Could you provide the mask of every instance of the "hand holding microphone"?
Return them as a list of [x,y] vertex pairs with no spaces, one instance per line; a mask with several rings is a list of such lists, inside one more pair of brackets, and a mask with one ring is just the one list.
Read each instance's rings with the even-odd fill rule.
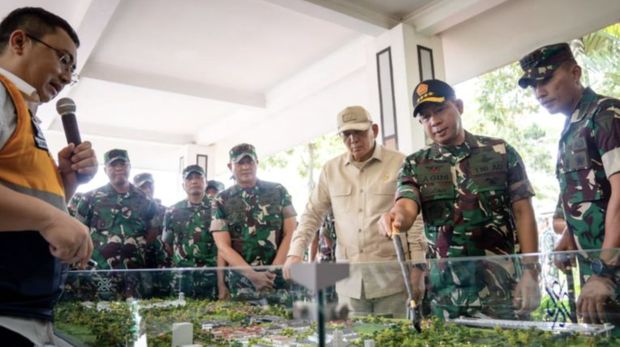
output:
[[59,167],[63,175],[76,173],[77,183],[86,183],[92,179],[96,173],[98,165],[91,143],[87,141],[82,143],[75,114],[76,108],[74,101],[69,98],[62,98],[57,101],[56,108],[61,117],[66,138],[69,146],[64,148],[59,154]]

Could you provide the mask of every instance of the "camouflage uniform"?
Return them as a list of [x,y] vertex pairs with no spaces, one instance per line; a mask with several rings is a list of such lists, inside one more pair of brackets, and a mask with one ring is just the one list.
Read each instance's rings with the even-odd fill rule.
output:
[[[465,131],[465,142],[458,146],[442,146],[434,144],[407,157],[403,165],[397,185],[396,199],[407,198],[415,201],[421,208],[425,226],[425,233],[429,243],[428,258],[442,258],[496,255],[508,255],[516,252],[516,228],[511,206],[514,202],[534,195],[521,159],[517,152],[503,140],[473,135]],[[454,317],[461,315],[472,315],[479,311],[494,317],[513,317],[511,291],[516,283],[515,265],[509,260],[482,261],[439,261],[431,268],[430,277],[431,287],[429,291],[433,305],[439,315]]]
[[82,194],[80,193],[75,193],[72,198],[71,198],[67,204],[67,208],[68,212],[72,217],[76,217],[76,211],[77,205],[81,198]]
[[[560,202],[568,229],[574,237],[579,249],[601,249],[605,234],[605,222],[607,207],[612,192],[608,177],[620,171],[620,100],[595,94],[590,88],[584,88],[577,107],[566,121],[560,138],[556,174],[560,184]],[[557,69],[566,62],[576,63],[569,45],[565,43],[546,45],[528,54],[519,61],[525,74],[519,79],[519,84],[523,89],[552,77]],[[585,275],[590,275],[590,266],[582,261],[580,269]]]
[[[271,265],[277,253],[278,248],[284,236],[283,229],[283,223],[285,219],[296,215],[290,196],[286,189],[280,184],[258,180],[254,187],[245,189],[235,185],[218,194],[213,203],[211,232],[228,231],[230,235],[232,248],[251,266]],[[234,271],[228,271],[226,277],[231,293],[234,296],[243,292],[253,292],[254,288],[250,281]],[[285,282],[278,271],[275,286],[277,288],[284,288]]]
[[[330,209],[329,213],[325,216],[323,224],[318,232],[319,242],[319,262],[323,263],[336,262],[336,255],[337,239],[333,211]],[[335,286],[330,286],[324,289],[324,298],[326,302],[331,303],[339,302]]]
[[[168,209],[165,214],[163,239],[168,249],[172,251],[171,263],[173,267],[217,267],[217,248],[209,229],[211,222],[211,200],[206,194],[201,203],[195,206],[188,200],[182,200]],[[215,271],[195,271],[179,280],[179,286],[183,292],[193,297],[199,296],[213,299],[217,299],[217,280]]]
[[[158,251],[162,249],[157,235],[162,222],[157,212],[156,204],[137,188],[131,184],[128,193],[117,193],[111,185],[110,183],[104,186],[83,194],[76,206],[76,218],[89,227],[94,249],[92,258],[96,261],[98,269],[129,269],[152,268],[157,267],[165,256]],[[111,288],[119,291],[124,295],[143,295],[152,291],[150,280],[140,279],[135,276],[130,276],[124,279],[118,277],[110,276],[116,283]],[[141,293],[134,292],[140,287]]]
[[324,262],[335,262],[336,235],[334,219],[333,213],[330,209],[330,212],[326,215],[321,228],[318,233],[319,239],[319,261],[323,263]]
[[619,160],[620,146],[620,100],[601,96],[594,93],[590,88],[586,88],[576,110],[566,123],[559,143],[559,151],[556,172],[560,185],[562,204],[566,221],[569,229],[573,234],[580,249],[601,249],[605,232],[605,218],[607,207],[611,193],[611,186],[607,177],[620,170]]

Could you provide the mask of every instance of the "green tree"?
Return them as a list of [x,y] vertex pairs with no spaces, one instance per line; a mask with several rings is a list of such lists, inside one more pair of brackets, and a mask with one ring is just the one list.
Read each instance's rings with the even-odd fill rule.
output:
[[307,183],[308,193],[312,190],[316,182],[318,171],[328,160],[343,152],[344,148],[341,139],[335,134],[326,134],[316,138],[308,143],[296,146],[288,150],[273,154],[260,161],[260,168],[264,170],[272,168],[294,168],[301,179],[305,179]]
[[[472,83],[474,91],[473,105],[465,105],[476,112],[468,112],[464,118],[465,127],[475,133],[503,138],[513,145],[522,156],[537,195],[536,199],[549,206],[556,198],[559,191],[555,178],[555,155],[553,150],[558,141],[564,118],[560,116],[556,119],[545,116],[542,121],[534,115],[545,114],[534,98],[531,91],[518,88],[516,82],[523,72],[516,62],[478,77],[466,83]],[[583,67],[582,82],[585,86],[591,86],[597,93],[620,97],[620,62],[617,58],[620,54],[620,24],[616,23],[605,28],[575,40],[570,43],[578,63]]]
[[474,95],[473,105],[464,105],[474,112],[467,112],[463,120],[465,128],[474,133],[503,138],[515,148],[521,155],[526,166],[539,200],[555,201],[557,194],[557,184],[549,184],[549,180],[533,179],[533,177],[544,176],[554,177],[554,159],[550,150],[557,141],[557,136],[550,136],[550,132],[534,120],[532,116],[540,112],[539,105],[531,96],[530,91],[525,91],[515,85],[522,72],[517,62],[478,77],[473,81]]

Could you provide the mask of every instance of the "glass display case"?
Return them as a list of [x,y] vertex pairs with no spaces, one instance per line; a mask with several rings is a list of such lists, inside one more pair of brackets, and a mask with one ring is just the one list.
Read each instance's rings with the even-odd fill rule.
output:
[[[620,339],[617,326],[620,322],[620,307],[617,300],[618,288],[607,302],[596,307],[602,320],[589,321],[575,314],[582,289],[592,272],[615,276],[600,269],[600,259],[607,263],[618,257],[618,249],[602,254],[598,252],[567,252],[532,255],[476,257],[430,260],[423,264],[393,262],[352,264],[299,264],[290,271],[297,282],[284,280],[280,267],[256,268],[252,271],[269,271],[275,273],[274,288],[256,291],[238,269],[185,269],[69,272],[64,292],[55,309],[55,334],[68,346],[411,346],[457,346],[461,345],[512,346],[619,346]],[[345,303],[339,292],[356,284],[363,293],[402,292],[402,305],[394,306],[394,312],[369,313]],[[232,287],[225,299],[218,300],[216,283],[219,270]],[[566,272],[558,270],[557,264],[571,265]],[[532,276],[531,280],[523,280],[523,276]]]

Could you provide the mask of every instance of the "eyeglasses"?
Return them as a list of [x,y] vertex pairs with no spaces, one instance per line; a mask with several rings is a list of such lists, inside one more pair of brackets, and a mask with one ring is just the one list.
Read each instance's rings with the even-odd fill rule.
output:
[[346,130],[348,131],[343,131],[338,133],[338,134],[342,140],[345,140],[352,136],[356,138],[359,138],[364,136],[367,134],[368,130]]
[[58,55],[60,63],[64,71],[71,73],[71,80],[70,84],[73,85],[79,81],[79,75],[75,72],[76,66],[73,58],[71,54],[63,50],[54,47],[34,36],[30,34],[26,33],[26,36],[32,40],[39,43],[52,50]]

